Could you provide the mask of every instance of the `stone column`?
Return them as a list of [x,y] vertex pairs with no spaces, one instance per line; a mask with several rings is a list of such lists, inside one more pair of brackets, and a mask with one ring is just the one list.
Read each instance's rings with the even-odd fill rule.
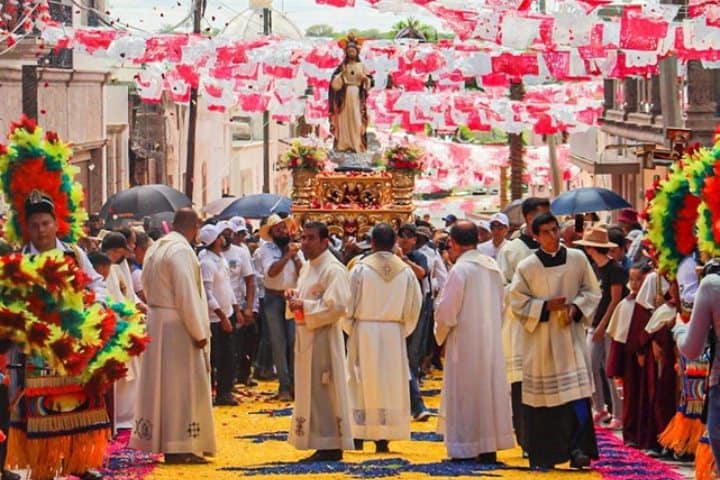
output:
[[714,98],[714,93],[713,76],[712,71],[705,69],[700,61],[693,60],[688,62],[687,68],[688,88],[688,101],[686,127],[692,130],[692,137],[691,142],[699,142],[705,146],[711,146],[716,122],[715,114],[716,106]]

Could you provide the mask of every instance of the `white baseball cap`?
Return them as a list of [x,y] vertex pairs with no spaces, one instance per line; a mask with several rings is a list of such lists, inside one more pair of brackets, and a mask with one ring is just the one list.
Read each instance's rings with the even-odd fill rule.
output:
[[481,229],[483,229],[489,232],[491,231],[490,224],[488,221],[484,220],[478,220],[477,223],[477,227]]
[[216,241],[223,231],[216,225],[209,224],[202,227],[199,234],[199,239],[202,244],[207,247]]
[[234,232],[234,228],[231,222],[226,220],[222,220],[224,221],[219,221],[216,225],[220,232],[221,233],[228,229]]
[[230,223],[232,228],[235,233],[242,231],[248,232],[248,229],[244,218],[239,216],[237,216],[232,218],[229,222]]
[[506,214],[505,214],[501,212],[497,212],[499,213],[494,213],[489,219],[489,224],[492,224],[494,222],[502,223],[501,224],[506,227],[509,227],[509,220]]

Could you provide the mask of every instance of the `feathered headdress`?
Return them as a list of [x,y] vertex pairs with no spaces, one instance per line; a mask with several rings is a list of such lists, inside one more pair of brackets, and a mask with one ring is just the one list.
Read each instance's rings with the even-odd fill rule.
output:
[[[693,193],[689,176],[689,168],[684,168],[683,163],[679,162],[673,165],[671,172],[666,179],[661,182],[652,199],[647,210],[649,225],[647,237],[656,253],[659,271],[672,281],[675,277],[679,264],[687,256],[693,252],[697,245],[697,238],[695,232],[695,226],[698,216],[699,196]],[[689,165],[696,160],[686,156],[682,159]]]
[[71,243],[76,242],[82,235],[82,227],[88,216],[83,206],[84,196],[82,186],[73,180],[79,169],[68,162],[73,154],[68,145],[59,139],[55,132],[43,133],[34,120],[23,115],[20,122],[12,123],[8,137],[10,142],[7,146],[0,144],[0,179],[5,199],[9,209],[9,217],[5,227],[6,239],[12,243],[20,243],[28,241],[26,223],[28,213],[43,211],[54,215],[58,225],[58,239]]
[[346,37],[343,37],[338,40],[338,44],[343,50],[347,50],[347,48],[352,47],[356,48],[359,52],[365,40],[357,38],[353,32],[349,32]]
[[699,214],[697,219],[698,245],[700,251],[714,257],[720,256],[720,161],[720,127],[716,129],[715,144],[711,150],[705,148],[699,149],[696,153],[698,160],[693,173],[694,187],[702,198],[702,202],[698,209]]

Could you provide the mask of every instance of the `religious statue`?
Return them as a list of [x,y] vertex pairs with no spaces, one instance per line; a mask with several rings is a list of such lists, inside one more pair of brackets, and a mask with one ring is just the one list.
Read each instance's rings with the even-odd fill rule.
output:
[[346,39],[340,40],[339,45],[345,50],[345,57],[343,61],[333,72],[329,90],[329,116],[331,132],[334,136],[334,151],[339,152],[345,152],[364,153],[367,149],[366,131],[368,122],[366,102],[369,90],[372,86],[373,79],[366,66],[360,61],[359,52],[362,43],[353,33],[349,33]]

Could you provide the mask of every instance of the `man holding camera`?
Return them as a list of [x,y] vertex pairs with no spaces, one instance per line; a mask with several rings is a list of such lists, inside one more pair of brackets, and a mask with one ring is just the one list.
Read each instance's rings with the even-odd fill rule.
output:
[[295,330],[295,322],[286,320],[286,309],[285,290],[296,289],[298,276],[303,263],[303,258],[299,243],[291,242],[290,230],[296,227],[291,217],[282,218],[276,214],[271,214],[260,230],[260,236],[265,242],[259,247],[263,273],[265,292],[263,308],[269,329],[273,360],[278,374],[280,384],[277,399],[281,401],[291,401],[293,397],[293,375],[292,371]]

